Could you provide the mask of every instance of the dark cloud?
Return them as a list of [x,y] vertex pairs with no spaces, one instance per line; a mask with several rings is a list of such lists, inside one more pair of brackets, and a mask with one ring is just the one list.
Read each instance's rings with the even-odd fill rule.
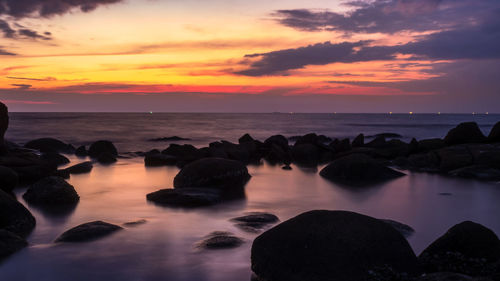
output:
[[4,36],[4,37],[8,38],[12,38],[15,36],[16,32],[15,30],[10,27],[9,23],[1,19],[0,20],[0,32],[2,32]]
[[31,88],[33,86],[29,84],[9,84],[12,86],[17,87],[17,89],[22,90],[27,90]]
[[13,24],[20,29],[15,30],[11,26],[7,21],[0,19],[0,32],[2,32],[4,37],[7,38],[15,39],[22,38],[37,39],[46,40],[51,40],[51,33],[49,32],[45,32],[42,34],[40,34],[36,31],[26,28],[25,27],[18,24]]
[[17,54],[4,50],[0,45],[0,56],[14,56]]
[[[50,40],[52,39],[50,36],[51,33],[49,32],[45,32],[44,35],[40,34],[37,32],[33,30],[27,29],[22,29],[18,30],[18,32],[19,35],[27,38],[36,39],[46,40]],[[48,36],[46,35],[49,34]]]
[[401,31],[423,31],[457,27],[474,24],[482,20],[483,16],[493,9],[500,7],[500,1],[494,0],[483,0],[479,1],[469,0],[376,0],[374,1],[351,1],[344,4],[353,9],[347,13],[339,13],[326,10],[322,11],[302,9],[286,10],[278,10],[273,15],[280,24],[304,31],[318,31],[325,30],[349,33],[393,33]]
[[77,9],[83,12],[89,12],[94,10],[99,6],[123,2],[123,0],[0,0],[0,15],[7,15],[18,18],[31,17],[50,17],[67,13],[74,9]]
[[36,78],[20,77],[7,76],[6,78],[11,79],[19,80],[36,81],[57,81],[57,79],[53,77],[40,78]]

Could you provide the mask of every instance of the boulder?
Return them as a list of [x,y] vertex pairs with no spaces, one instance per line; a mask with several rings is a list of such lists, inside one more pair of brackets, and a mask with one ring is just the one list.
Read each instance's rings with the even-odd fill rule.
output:
[[363,154],[352,154],[335,160],[327,166],[321,170],[320,175],[329,180],[349,185],[359,185],[359,186],[371,184],[404,176],[405,174],[389,168],[381,164],[372,158]]
[[70,174],[82,174],[91,172],[93,165],[91,161],[86,161],[69,167],[63,170]]
[[8,167],[0,166],[0,190],[2,190],[8,193],[12,191],[17,185],[19,181],[19,178],[16,172]]
[[174,156],[162,154],[158,152],[159,153],[147,153],[144,158],[145,166],[150,167],[163,166],[167,166],[176,165],[178,159]]
[[266,145],[270,147],[273,145],[276,145],[281,148],[284,152],[288,152],[289,148],[288,143],[288,139],[282,135],[273,135],[265,140],[264,143]]
[[279,221],[279,219],[276,215],[268,213],[260,212],[253,212],[251,213],[247,213],[246,215],[238,217],[231,219],[231,221],[235,222],[235,226],[246,232],[256,233],[259,232],[266,227],[271,224],[273,224]]
[[112,224],[101,221],[94,221],[79,225],[65,232],[57,238],[55,242],[85,242],[95,240],[106,236],[123,229],[122,227]]
[[379,148],[387,146],[386,140],[385,137],[376,137],[371,141],[365,144],[366,147],[377,148]]
[[6,105],[1,102],[0,103],[0,152],[4,153],[6,152],[6,148],[4,138],[6,132],[8,128],[9,122],[8,109]]
[[97,158],[102,154],[107,153],[113,156],[118,156],[118,152],[116,148],[112,142],[105,140],[101,140],[95,142],[90,146],[88,151],[88,155],[93,158]]
[[21,237],[9,231],[4,230],[0,228],[0,261],[5,258],[18,251],[22,249],[28,245],[27,241]]
[[490,132],[488,136],[488,142],[496,142],[496,143],[500,142],[500,122],[497,122],[493,127]]
[[330,147],[333,148],[333,149],[335,153],[339,153],[349,151],[353,148],[352,147],[349,139],[348,138],[340,140],[336,139],[329,144]]
[[375,138],[380,137],[387,138],[385,139],[390,138],[402,138],[403,136],[399,134],[395,133],[378,133],[380,134],[375,134],[374,136]]
[[435,241],[422,252],[419,257],[420,262],[426,272],[433,272],[448,271],[472,275],[479,275],[488,263],[495,262],[500,259],[500,241],[494,232],[487,228],[479,224],[469,221],[465,221],[452,227],[442,236]]
[[382,267],[391,267],[394,271],[412,275],[418,273],[418,265],[416,257],[406,239],[397,231],[389,225],[377,219],[351,212],[343,211],[328,211],[321,210],[307,212],[280,224],[265,232],[255,239],[252,246],[251,255],[252,269],[262,280],[277,281],[324,281],[328,280],[351,281],[369,280],[372,271]]
[[251,177],[245,165],[238,161],[216,158],[204,158],[191,163],[184,166],[174,179],[174,188],[190,188],[194,187],[199,188],[214,188],[223,191],[224,193],[241,192],[242,188]]
[[320,159],[320,152],[317,146],[309,143],[303,144],[297,144],[292,147],[291,152],[292,158],[294,162],[300,166],[309,167],[316,167]]
[[362,134],[360,134],[354,138],[352,142],[352,147],[360,147],[364,146],[364,135]]
[[111,164],[117,162],[116,156],[114,154],[107,152],[103,152],[105,153],[101,153],[97,158],[97,161],[102,164],[106,164],[104,165]]
[[161,152],[163,154],[173,156],[177,158],[178,159],[178,163],[176,163],[180,166],[184,166],[186,164],[202,158],[204,157],[203,153],[200,150],[193,146],[188,144],[183,145],[175,144],[170,144],[169,147]]
[[79,157],[84,157],[88,156],[88,154],[87,150],[85,146],[81,146],[77,148],[75,152],[75,155]]
[[483,134],[478,126],[476,122],[465,122],[460,124],[454,128],[449,131],[444,139],[445,145],[451,145],[471,143],[481,143],[486,141],[486,137]]
[[248,133],[244,135],[238,139],[238,143],[241,144],[249,142],[254,142],[254,140]]
[[33,229],[36,223],[35,219],[32,215],[22,204],[18,202],[12,197],[8,194],[0,190],[0,229],[8,231],[22,237],[26,237]]
[[492,150],[488,151],[485,151],[478,153],[473,162],[477,165],[479,165],[500,169],[500,150],[490,151]]
[[273,143],[272,145],[271,143],[269,150],[265,156],[266,161],[273,165],[282,163],[286,164],[290,164],[292,159],[289,153],[289,147],[285,150],[279,145]]
[[231,233],[227,232],[214,232],[205,237],[205,239],[197,243],[196,247],[202,249],[214,250],[217,249],[226,249],[235,248],[239,246],[244,243],[244,240],[240,238],[235,236]]
[[30,141],[24,145],[24,147],[32,149],[38,150],[41,152],[46,152],[69,153],[73,153],[74,151],[74,147],[59,140],[54,138],[41,138]]
[[468,166],[473,164],[473,156],[465,146],[452,146],[454,147],[449,147],[438,150],[437,154],[440,160],[439,168],[442,172],[446,172],[460,168]]
[[177,188],[175,189],[164,189],[151,193],[147,194],[147,200],[151,201],[159,205],[171,207],[183,207],[188,208],[209,206],[214,205],[221,202],[222,200],[220,191],[216,189],[200,188]]
[[434,150],[440,149],[446,146],[446,144],[443,140],[438,138],[433,138],[435,139],[426,139],[418,141],[418,152],[428,152]]
[[469,166],[450,171],[448,174],[455,177],[474,179],[485,181],[500,181],[500,169],[492,168],[487,166],[479,165],[473,165]]
[[70,160],[66,157],[58,153],[54,152],[46,152],[48,153],[43,153],[40,158],[43,161],[45,161],[51,164],[51,165],[58,166],[64,165],[70,163]]
[[45,206],[50,207],[54,207],[64,205],[76,205],[79,200],[79,196],[73,186],[66,182],[63,178],[51,176],[43,179],[31,185],[23,196],[26,201],[31,204]]

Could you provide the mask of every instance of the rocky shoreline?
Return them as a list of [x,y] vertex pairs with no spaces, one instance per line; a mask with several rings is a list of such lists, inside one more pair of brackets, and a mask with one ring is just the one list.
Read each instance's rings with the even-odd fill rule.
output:
[[[500,122],[495,125],[487,137],[483,135],[476,123],[461,123],[442,139],[412,140],[408,143],[401,141],[398,134],[384,133],[366,138],[361,134],[353,139],[333,139],[315,133],[287,138],[281,135],[274,135],[263,141],[257,140],[246,134],[235,143],[222,140],[201,148],[186,144],[173,143],[163,150],[154,149],[148,152],[135,152],[127,155],[144,158],[145,167],[176,166],[181,169],[173,181],[173,188],[164,189],[145,195],[148,201],[169,208],[194,208],[210,206],[245,197],[245,185],[251,178],[246,165],[259,165],[264,161],[272,165],[280,165],[285,170],[293,169],[291,164],[314,171],[320,166],[326,165],[318,172],[323,178],[349,188],[358,189],[405,176],[404,171],[426,172],[485,181],[500,181]],[[494,232],[484,226],[468,221],[456,225],[434,242],[417,257],[405,238],[414,231],[410,227],[394,221],[376,219],[352,212],[315,210],[308,212],[281,223],[276,215],[265,213],[254,213],[230,219],[240,229],[249,233],[263,233],[254,240],[252,248],[252,268],[255,280],[279,281],[374,280],[430,281],[435,280],[500,280],[500,241]],[[3,140],[9,121],[7,107],[0,102],[0,261],[29,245],[26,239],[36,225],[35,218],[16,198],[12,191],[19,186],[29,187],[23,197],[28,204],[56,213],[75,208],[81,199],[75,188],[66,181],[73,174],[90,173],[95,164],[112,165],[123,157],[111,141],[99,140],[87,147],[77,147],[53,138],[35,139],[22,146]],[[124,228],[101,221],[93,221],[76,226],[63,233],[54,243],[70,243],[93,241]],[[230,233],[216,232],[210,234],[195,246],[200,249],[224,249],[237,247],[246,241]],[[92,160],[73,164],[63,154],[88,157]],[[154,142],[188,140],[176,136],[150,140]],[[122,225],[130,227],[143,223],[128,222]],[[68,164],[72,166],[62,169],[58,167]]]

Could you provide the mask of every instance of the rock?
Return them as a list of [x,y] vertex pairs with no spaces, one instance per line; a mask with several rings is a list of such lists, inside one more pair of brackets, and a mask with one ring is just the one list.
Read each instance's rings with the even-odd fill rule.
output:
[[220,190],[226,194],[232,194],[234,191],[240,195],[243,187],[250,178],[248,171],[245,165],[238,161],[216,158],[204,158],[191,163],[184,166],[174,179],[174,188],[190,188],[194,187],[199,188],[214,188]]
[[70,174],[82,174],[91,172],[92,168],[93,170],[93,165],[91,161],[87,161],[69,167],[63,170]]
[[178,163],[177,164],[182,167],[186,164],[202,158],[204,157],[203,153],[193,146],[188,144],[182,145],[174,144],[170,144],[169,147],[161,152],[163,154],[173,156],[177,158],[178,159]]
[[317,167],[320,157],[320,153],[318,147],[315,145],[306,143],[306,144],[297,144],[292,147],[291,151],[292,159],[296,163],[300,166],[309,167]]
[[147,194],[147,200],[151,201],[157,204],[172,207],[184,207],[188,208],[208,206],[214,205],[221,202],[222,200],[220,191],[216,189],[200,188],[177,188],[175,189],[164,189],[151,193]]
[[49,163],[53,165],[58,166],[64,165],[71,162],[70,161],[67,157],[55,152],[48,152],[42,154],[40,159]]
[[0,152],[5,153],[6,149],[4,137],[9,125],[9,121],[8,110],[7,106],[1,102],[0,103]]
[[147,220],[143,219],[139,219],[139,220],[127,222],[123,223],[123,226],[128,227],[134,227],[147,223]]
[[102,164],[111,164],[117,162],[117,160],[114,154],[107,152],[103,153],[102,153],[98,156],[97,161]]
[[371,271],[381,267],[389,266],[396,272],[406,273],[410,275],[418,273],[417,259],[406,239],[397,231],[389,225],[377,219],[355,213],[343,211],[310,211],[282,223],[265,232],[254,240],[251,253],[252,271],[264,280],[281,281],[317,281],[334,280],[350,281],[369,280]]
[[93,158],[97,158],[102,154],[107,153],[113,156],[118,156],[118,152],[116,148],[112,142],[104,140],[100,140],[100,141],[95,142],[90,146],[88,151],[88,155]]
[[406,158],[399,158],[395,160],[395,164],[400,167],[411,170],[415,171],[432,172],[439,172],[440,159],[435,152],[429,152],[427,153],[413,154]]
[[16,172],[8,167],[0,166],[0,190],[2,190],[8,193],[12,191],[17,185],[19,181],[19,178]]
[[323,169],[320,173],[321,176],[329,180],[351,185],[359,185],[359,186],[371,184],[400,177],[406,175],[402,173],[384,166],[372,158],[362,154],[352,154],[335,160]]
[[75,155],[79,157],[84,157],[88,156],[88,153],[85,146],[81,146],[77,148],[75,152]]
[[397,157],[403,157],[408,155],[410,151],[410,149],[409,144],[406,143],[398,139],[393,139],[384,143],[384,145],[374,149],[370,154],[371,155],[378,158],[393,159]]
[[493,127],[490,132],[488,136],[488,142],[500,142],[500,122],[497,122]]
[[364,136],[363,134],[359,134],[357,137],[356,136],[352,142],[352,147],[360,147],[364,146]]
[[8,167],[15,171],[19,177],[19,181],[24,182],[28,182],[33,180],[37,180],[52,174],[57,168],[57,166],[52,164],[45,161],[42,161],[38,155],[32,152],[22,151],[11,151],[6,155],[0,156],[0,166]]
[[452,146],[454,147],[449,147],[438,150],[437,154],[440,160],[439,168],[442,172],[446,172],[471,165],[472,165],[473,161],[473,156],[465,146]]
[[176,165],[177,161],[177,159],[175,156],[167,155],[159,153],[147,153],[144,158],[145,166],[150,167],[163,166],[167,166]]
[[64,205],[76,205],[79,200],[79,196],[75,190],[73,186],[68,183],[63,179],[59,177],[47,177],[31,185],[23,196],[23,197],[28,203],[36,205],[40,205],[50,207]]
[[9,195],[1,190],[0,191],[0,229],[8,231],[13,233],[24,238],[32,231],[36,223],[35,219],[32,215],[24,206]]
[[426,139],[418,141],[418,151],[421,152],[428,152],[434,150],[440,149],[446,146],[445,142],[442,139],[436,138],[432,139]]
[[231,233],[227,232],[214,232],[209,235],[203,240],[197,243],[196,247],[202,249],[207,249],[211,250],[220,249],[227,249],[239,247],[240,245],[244,243],[244,240],[240,238],[235,236]]
[[481,152],[475,157],[474,162],[477,165],[479,165],[500,169],[500,152],[499,150],[493,151],[489,150],[491,151],[485,151]]
[[385,147],[387,145],[386,141],[384,137],[377,137],[371,141],[370,142],[365,144],[366,147],[377,148]]
[[101,221],[94,221],[79,225],[65,232],[57,238],[55,242],[85,242],[95,240],[111,234],[124,228],[113,224],[112,224]]
[[61,141],[57,139],[51,138],[41,138],[30,141],[24,145],[24,147],[32,149],[38,150],[41,152],[47,152],[68,153],[73,153],[74,151],[74,147]]
[[295,146],[299,145],[308,144],[315,145],[331,141],[331,139],[323,135],[321,136],[319,136],[314,133],[310,133],[303,136],[298,137],[295,142]]
[[231,221],[235,222],[237,227],[247,232],[255,233],[260,232],[264,228],[270,224],[273,224],[279,221],[279,218],[273,214],[260,212],[252,212],[240,217],[233,218]]
[[284,170],[292,170],[292,167],[289,165],[285,165],[281,168]]
[[264,145],[265,144],[270,147],[274,144],[281,148],[285,153],[288,152],[289,148],[288,143],[288,139],[282,135],[273,135],[264,141]]
[[333,149],[335,153],[339,153],[349,151],[353,148],[352,147],[349,139],[346,139],[348,138],[340,140],[336,139],[329,144],[329,147],[333,148]]
[[411,236],[415,231],[413,228],[407,225],[393,220],[385,219],[381,219],[381,221],[382,221],[389,224],[390,225],[399,232],[405,237],[407,238]]
[[452,145],[470,143],[481,143],[486,141],[486,138],[478,127],[477,123],[473,122],[465,122],[458,125],[458,126],[450,130],[444,139],[445,145]]
[[288,149],[284,151],[282,147],[274,143],[270,145],[270,148],[268,152],[265,156],[265,158],[270,164],[274,165],[279,163],[290,164],[292,159],[288,152],[290,148],[286,148]]
[[177,136],[173,136],[171,137],[165,137],[149,139],[148,141],[156,142],[171,141],[187,141],[192,140],[188,138],[184,138]]
[[238,139],[238,143],[241,144],[249,142],[253,142],[255,141],[248,133],[244,135]]
[[28,245],[27,241],[21,237],[9,231],[4,230],[0,229],[0,261],[5,258],[18,251],[22,249]]
[[500,260],[500,241],[494,232],[487,228],[479,224],[470,221],[466,221],[452,227],[442,236],[435,241],[422,252],[419,257],[420,262],[426,272],[431,272],[448,271],[466,274],[475,276],[480,275],[488,263],[494,262]]
[[210,144],[210,148],[219,149],[223,150],[225,155],[229,159],[240,161],[244,163],[248,163],[251,157],[250,153],[252,149],[248,146],[248,142],[247,145],[237,145],[233,143],[225,141],[220,141],[222,142],[214,142]]
[[458,177],[474,179],[486,181],[500,181],[500,170],[495,168],[491,168],[487,166],[477,165],[473,165],[450,171],[448,174],[455,177]]

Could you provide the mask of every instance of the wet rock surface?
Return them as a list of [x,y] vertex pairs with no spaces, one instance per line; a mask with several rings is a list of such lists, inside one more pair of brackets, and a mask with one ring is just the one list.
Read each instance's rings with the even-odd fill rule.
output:
[[29,211],[20,203],[12,196],[0,190],[0,229],[8,231],[13,233],[23,238],[27,236],[34,228],[36,223],[35,219]]
[[214,232],[205,237],[206,238],[196,244],[196,248],[208,250],[214,250],[229,249],[238,247],[244,243],[243,239],[236,236],[229,232],[223,232],[217,231],[219,232]]
[[124,228],[122,227],[112,224],[101,221],[94,221],[79,225],[65,232],[58,237],[55,242],[86,242],[95,240],[109,235]]
[[231,221],[235,223],[235,226],[244,231],[252,233],[257,233],[261,231],[270,225],[279,222],[279,218],[275,215],[270,213],[260,212],[252,212],[246,214],[242,216],[231,219]]
[[0,230],[0,262],[5,258],[11,255],[27,246],[28,244],[25,239],[11,232],[1,229]]
[[148,200],[160,205],[172,207],[182,207],[189,208],[209,206],[214,205],[223,201],[220,191],[216,189],[202,188],[178,188],[174,189],[164,189],[151,193],[147,195],[147,200]]
[[66,182],[63,178],[51,176],[43,179],[31,185],[23,196],[26,201],[31,204],[44,206],[48,207],[52,207],[64,205],[74,205],[78,203],[79,197],[76,191],[73,186]]

